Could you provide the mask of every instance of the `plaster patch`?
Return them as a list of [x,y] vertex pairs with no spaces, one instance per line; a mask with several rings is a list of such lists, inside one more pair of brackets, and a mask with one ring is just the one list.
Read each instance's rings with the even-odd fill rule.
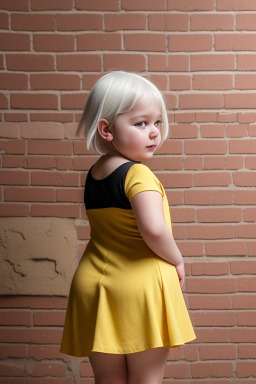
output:
[[25,218],[0,218],[0,294],[5,295],[50,295],[67,296],[69,291],[71,281],[78,262],[78,245],[77,234],[74,220],[70,219],[52,218],[35,218],[27,217]]

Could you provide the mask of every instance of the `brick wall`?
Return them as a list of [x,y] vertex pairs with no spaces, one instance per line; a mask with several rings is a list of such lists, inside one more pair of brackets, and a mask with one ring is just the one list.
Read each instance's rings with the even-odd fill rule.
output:
[[[150,74],[152,79],[164,92],[168,101],[172,138],[165,143],[157,156],[148,163],[166,187],[174,225],[174,233],[186,262],[187,277],[185,294],[197,335],[196,342],[171,351],[165,375],[165,383],[176,382],[180,384],[226,384],[255,383],[256,379],[256,317],[255,284],[256,264],[256,207],[256,73],[256,2],[250,0],[1,0],[0,9],[0,76],[1,134],[0,155],[1,165],[0,212],[3,217],[49,217],[70,218],[74,220],[81,253],[89,234],[82,202],[82,189],[86,172],[95,159],[95,155],[86,151],[84,142],[74,137],[74,131],[89,90],[97,78],[104,72],[114,68]],[[86,359],[78,360],[60,355],[59,348],[66,304],[66,297],[41,296],[2,296],[0,319],[1,326],[0,384],[93,384],[91,369]]]

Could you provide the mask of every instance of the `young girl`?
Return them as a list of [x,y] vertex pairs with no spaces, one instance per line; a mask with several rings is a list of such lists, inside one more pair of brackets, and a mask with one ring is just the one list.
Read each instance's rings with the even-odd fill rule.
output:
[[87,215],[91,226],[91,237],[73,279],[70,292],[61,350],[64,353],[75,356],[89,356],[93,370],[96,384],[162,384],[164,369],[170,347],[176,347],[193,340],[195,336],[183,298],[181,288],[184,283],[184,265],[181,254],[172,236],[168,202],[162,185],[150,170],[142,163],[151,158],[156,150],[166,138],[168,134],[168,122],[166,108],[162,94],[150,81],[138,75],[121,71],[116,71],[103,76],[94,86],[89,95],[78,129],[78,134],[85,128],[87,147],[95,150],[102,155],[89,171],[86,182],[84,196]]

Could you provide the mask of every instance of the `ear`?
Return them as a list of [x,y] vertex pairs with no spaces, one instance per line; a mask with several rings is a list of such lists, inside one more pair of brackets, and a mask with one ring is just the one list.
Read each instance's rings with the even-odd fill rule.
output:
[[101,137],[105,140],[111,142],[113,138],[112,132],[110,131],[110,127],[109,122],[105,119],[100,119],[98,125],[98,131]]

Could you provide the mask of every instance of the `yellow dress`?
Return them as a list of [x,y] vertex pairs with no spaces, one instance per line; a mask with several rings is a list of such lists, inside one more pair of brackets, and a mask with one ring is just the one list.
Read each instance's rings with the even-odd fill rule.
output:
[[168,203],[165,192],[160,182],[146,166],[138,163],[128,162],[119,167],[107,177],[101,180],[94,179],[89,170],[85,188],[85,202],[87,213],[91,228],[91,239],[88,244],[74,276],[71,286],[62,341],[61,352],[75,356],[88,356],[93,352],[98,352],[116,354],[124,354],[133,353],[157,347],[176,347],[193,340],[195,336],[180,287],[175,267],[155,255],[142,239],[130,204],[132,197],[141,192],[150,190],[157,191],[162,195],[166,222],[171,229],[171,222]]

